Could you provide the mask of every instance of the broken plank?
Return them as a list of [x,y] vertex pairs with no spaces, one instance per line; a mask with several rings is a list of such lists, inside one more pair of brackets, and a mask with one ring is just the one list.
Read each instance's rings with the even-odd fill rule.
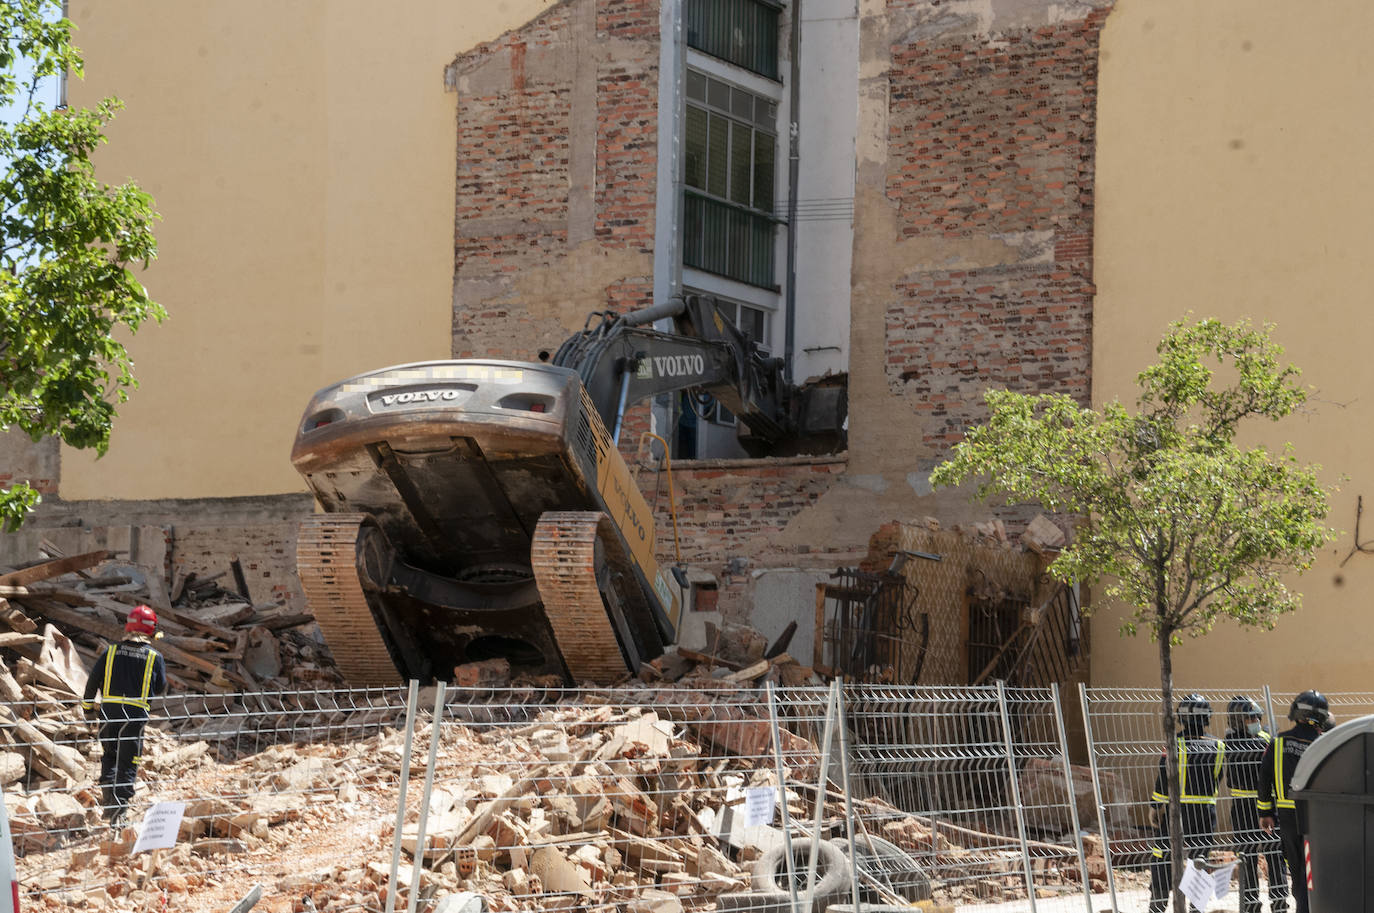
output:
[[7,705],[0,705],[0,720],[6,723],[18,737],[13,744],[33,749],[59,770],[68,775],[78,782],[85,782],[87,777],[84,760],[80,752],[71,747],[58,745],[44,735],[28,721],[18,717]]
[[0,575],[0,585],[11,586],[20,586],[49,579],[94,566],[113,557],[115,552],[107,550],[100,550],[44,562],[25,568]]
[[241,595],[244,600],[251,604],[252,600],[249,591],[241,563],[238,557],[231,559],[231,567],[237,592]]
[[763,675],[771,668],[770,660],[764,659],[752,665],[723,677],[723,680],[730,683],[741,683],[751,681]]
[[744,664],[728,660],[718,656],[684,648],[679,646],[677,651],[680,656],[699,664],[722,667],[734,671],[739,671],[744,668]]
[[13,630],[20,633],[34,633],[39,626],[17,607],[10,604],[5,598],[0,598],[0,621],[7,625]]
[[[113,644],[124,638],[125,632],[118,626],[79,612],[53,600],[33,600],[32,605],[36,611],[54,621],[84,630],[102,637]],[[211,674],[222,668],[216,663],[170,645],[158,642],[153,646],[169,660]]]

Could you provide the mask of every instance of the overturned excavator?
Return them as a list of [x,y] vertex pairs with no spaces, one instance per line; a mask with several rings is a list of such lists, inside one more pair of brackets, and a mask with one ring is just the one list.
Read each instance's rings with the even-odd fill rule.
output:
[[[547,364],[477,359],[410,363],[354,377],[315,393],[298,429],[291,457],[324,512],[302,522],[298,538],[298,569],[304,593],[342,673],[354,685],[391,685],[406,679],[450,679],[458,664],[502,657],[517,671],[557,675],[569,682],[611,682],[635,671],[674,642],[685,582],[679,568],[661,569],[655,557],[655,521],[616,444],[626,408],[650,396],[687,390],[714,397],[739,418],[741,443],[753,454],[842,450],[847,402],[843,376],[799,388],[784,381],[781,363],[724,318],[711,297],[691,296],[629,314],[597,313]],[[653,330],[652,322],[670,319],[672,332]]]

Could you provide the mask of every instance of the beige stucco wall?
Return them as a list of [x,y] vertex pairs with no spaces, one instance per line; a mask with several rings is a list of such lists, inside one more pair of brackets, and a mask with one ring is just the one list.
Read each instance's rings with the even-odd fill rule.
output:
[[160,259],[141,277],[172,316],[164,325],[143,330],[131,343],[141,387],[120,411],[107,457],[64,450],[60,494],[65,499],[189,498],[282,493],[303,489],[287,458],[294,429],[310,393],[331,381],[389,364],[450,354],[455,162],[455,100],[444,88],[444,70],[456,54],[523,22],[550,6],[550,0],[483,3],[412,0],[401,10],[363,0],[123,0],[70,0],[69,9],[89,75],[69,88],[72,104],[86,105],[112,93],[127,102],[98,158],[100,177],[113,183],[132,176],[156,197]]
[[[1374,581],[1374,555],[1358,554],[1338,568],[1352,546],[1357,494],[1374,494],[1369,454],[1374,443],[1374,362],[1369,357],[1374,318],[1367,296],[1374,283],[1374,260],[1366,251],[1374,230],[1374,173],[1367,162],[1374,143],[1374,70],[1367,64],[1367,38],[1374,30],[1374,6],[1359,0],[1318,0],[1298,6],[1274,0],[1119,0],[1103,34],[1097,172],[1094,399],[1133,399],[1135,372],[1153,360],[1153,347],[1170,321],[1188,312],[1230,320],[1243,316],[1276,323],[1276,336],[1316,390],[1310,415],[1295,417],[1266,433],[1268,442],[1293,441],[1300,459],[1323,464],[1328,482],[1344,476],[1329,523],[1345,532],[1309,573],[1295,580],[1306,606],[1269,634],[1242,633],[1231,622],[1176,652],[1176,682],[1185,686],[1224,687],[1267,682],[1277,688],[1316,687],[1329,692],[1370,689],[1366,644],[1373,628],[1367,608]],[[1157,648],[1142,637],[1123,641],[1116,632],[1118,614],[1104,611],[1094,627],[1092,666],[1095,685],[1157,685]],[[1362,537],[1374,538],[1373,519],[1361,529]]]

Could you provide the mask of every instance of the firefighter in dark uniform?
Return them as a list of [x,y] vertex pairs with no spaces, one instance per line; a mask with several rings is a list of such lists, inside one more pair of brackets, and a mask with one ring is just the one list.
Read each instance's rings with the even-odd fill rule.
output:
[[1264,753],[1273,736],[1262,728],[1260,705],[1248,698],[1237,694],[1228,705],[1228,728],[1225,734],[1225,775],[1230,788],[1231,801],[1231,825],[1237,847],[1240,878],[1240,913],[1261,913],[1261,896],[1258,861],[1261,854],[1266,859],[1271,913],[1286,913],[1289,897],[1286,866],[1277,838],[1261,829],[1257,805],[1261,763]]
[[1295,913],[1309,913],[1304,839],[1298,829],[1295,804],[1290,792],[1293,774],[1300,759],[1312,742],[1328,729],[1332,719],[1327,700],[1319,691],[1307,690],[1298,695],[1291,704],[1287,718],[1296,725],[1276,736],[1266,749],[1261,762],[1257,805],[1265,833],[1272,833],[1277,822],[1281,847],[1287,863]]
[[[167,687],[164,658],[150,645],[158,624],[156,614],[147,606],[140,605],[131,610],[125,626],[127,636],[117,644],[110,645],[100,656],[89,673],[82,703],[88,717],[99,719],[99,737],[103,751],[100,778],[104,818],[116,826],[123,820],[134,793],[134,784],[141,753],[143,732],[148,719],[150,696],[165,694]],[[98,690],[100,697],[98,710],[93,702]]]
[[[1215,843],[1216,817],[1216,798],[1224,764],[1225,744],[1204,732],[1211,719],[1211,706],[1203,697],[1194,693],[1182,698],[1177,713],[1182,732],[1175,738],[1179,773],[1184,858],[1206,859]],[[1173,885],[1168,816],[1167,750],[1161,758],[1152,800],[1150,819],[1157,829],[1157,839],[1151,851],[1149,913],[1164,913]]]

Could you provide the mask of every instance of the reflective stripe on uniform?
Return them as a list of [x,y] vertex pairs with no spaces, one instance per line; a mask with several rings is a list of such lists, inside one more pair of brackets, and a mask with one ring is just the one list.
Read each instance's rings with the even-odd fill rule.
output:
[[1237,789],[1232,789],[1231,794],[1233,798],[1257,798],[1258,794],[1257,790]]
[[158,655],[153,649],[149,648],[146,656],[139,696],[123,696],[111,694],[112,674],[117,645],[111,645],[107,650],[105,674],[101,696],[103,702],[136,706],[144,710],[150,710],[149,696],[154,663]]
[[117,645],[111,644],[107,650],[105,665],[105,671],[102,692],[102,698],[108,698],[111,689],[112,675],[114,664],[114,659]]
[[1295,802],[1286,795],[1286,786],[1283,775],[1283,759],[1285,739],[1281,736],[1275,739],[1273,755],[1274,772],[1275,806],[1282,809],[1295,809]]
[[152,649],[149,649],[145,661],[145,667],[141,683],[140,696],[146,701],[150,691],[152,674],[154,661],[157,655]]
[[[1181,794],[1180,801],[1184,804],[1216,804],[1216,794],[1208,796],[1187,793],[1186,759],[1187,757],[1186,740],[1180,737],[1177,741],[1178,747],[1178,775]],[[1216,760],[1214,764],[1214,777],[1219,779],[1223,762],[1224,752],[1224,743],[1218,743]]]

